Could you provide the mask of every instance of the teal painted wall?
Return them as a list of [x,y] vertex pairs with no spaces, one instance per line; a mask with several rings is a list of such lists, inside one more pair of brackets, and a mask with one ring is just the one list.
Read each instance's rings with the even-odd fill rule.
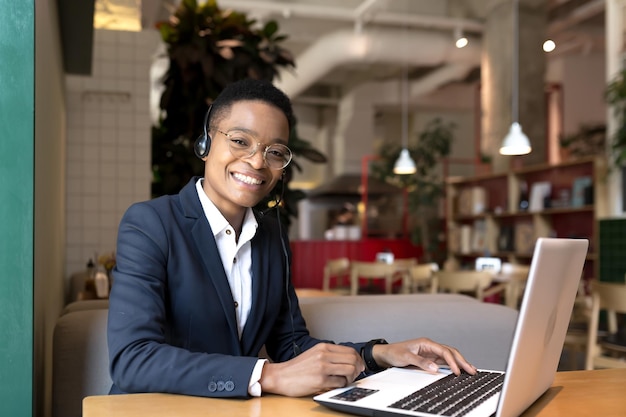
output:
[[33,404],[32,376],[33,372],[33,275],[34,137],[34,0],[0,0],[0,93],[0,221],[0,416],[23,417],[32,416]]

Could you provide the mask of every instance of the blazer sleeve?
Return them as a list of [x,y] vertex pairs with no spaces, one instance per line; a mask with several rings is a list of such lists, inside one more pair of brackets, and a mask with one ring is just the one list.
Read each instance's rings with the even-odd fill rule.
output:
[[111,392],[160,392],[212,397],[248,397],[248,383],[258,358],[229,355],[227,349],[222,349],[225,353],[209,353],[191,350],[168,343],[168,287],[167,270],[171,243],[168,239],[169,230],[152,204],[138,203],[129,208],[122,220],[119,228],[114,279],[110,298],[108,322],[108,339],[110,371],[114,386]]

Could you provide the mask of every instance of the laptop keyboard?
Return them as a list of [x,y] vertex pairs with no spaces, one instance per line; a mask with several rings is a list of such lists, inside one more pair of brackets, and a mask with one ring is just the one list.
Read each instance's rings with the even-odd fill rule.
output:
[[458,376],[451,374],[417,391],[390,405],[389,407],[446,416],[464,416],[480,404],[501,390],[505,374],[493,372],[480,371],[473,375],[463,373]]

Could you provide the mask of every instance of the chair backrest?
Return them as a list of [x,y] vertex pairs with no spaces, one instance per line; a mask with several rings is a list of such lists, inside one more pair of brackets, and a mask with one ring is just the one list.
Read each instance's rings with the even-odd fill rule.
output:
[[351,285],[351,295],[358,295],[359,281],[360,278],[373,279],[385,279],[385,293],[391,293],[391,286],[394,273],[397,269],[395,265],[382,262],[374,262],[352,261],[350,269],[351,271],[350,277]]
[[106,333],[108,309],[98,308],[71,312],[63,315],[58,318],[55,326],[53,338],[52,393],[52,417],[82,417],[82,401],[84,397],[92,395],[107,395],[112,385],[108,367],[109,363]]
[[530,265],[514,264],[515,263],[503,262],[499,274],[500,276],[505,277],[519,281],[526,281],[530,270]]
[[349,278],[350,274],[350,260],[345,257],[341,257],[343,258],[329,259],[326,263],[324,267],[323,278],[323,291],[330,291],[330,284],[331,278],[336,278],[337,284],[340,286],[344,278]]
[[436,285],[438,291],[457,293],[470,293],[480,300],[483,300],[483,292],[491,283],[493,279],[493,274],[486,271],[478,271],[461,270],[457,271],[439,271],[435,273],[434,285]]
[[424,264],[415,265],[409,268],[409,273],[411,281],[411,285],[410,292],[419,292],[421,288],[425,288],[429,292],[434,293],[437,289],[435,284],[434,286],[434,274],[438,269],[438,265],[435,263],[428,263]]
[[410,267],[418,264],[418,260],[414,257],[409,257],[411,258],[394,258],[394,260],[392,264],[398,267]]
[[520,303],[528,277],[530,269],[530,265],[515,264],[507,262],[504,262],[498,275],[500,281],[506,283],[505,302],[509,307],[517,309]]
[[[589,370],[597,368],[626,368],[625,354],[620,358],[605,356],[601,347],[598,342],[598,336],[599,316],[600,310],[607,310],[607,327],[609,335],[614,335],[618,332],[617,315],[626,313],[626,284],[620,283],[592,281],[591,284],[592,304],[587,343],[587,351],[585,368]],[[622,349],[626,349],[625,345]]]

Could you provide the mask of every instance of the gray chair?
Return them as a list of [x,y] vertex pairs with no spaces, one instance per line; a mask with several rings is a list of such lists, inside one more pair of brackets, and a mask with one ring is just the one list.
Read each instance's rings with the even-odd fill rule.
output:
[[85,310],[100,309],[108,309],[109,303],[109,299],[94,299],[92,300],[84,300],[72,302],[65,306],[61,313],[61,315],[67,314],[73,312]]
[[70,312],[59,317],[55,326],[53,338],[52,412],[52,417],[82,417],[82,399],[87,396],[108,394],[112,383],[108,369],[108,352],[106,334],[108,308],[97,308]]

